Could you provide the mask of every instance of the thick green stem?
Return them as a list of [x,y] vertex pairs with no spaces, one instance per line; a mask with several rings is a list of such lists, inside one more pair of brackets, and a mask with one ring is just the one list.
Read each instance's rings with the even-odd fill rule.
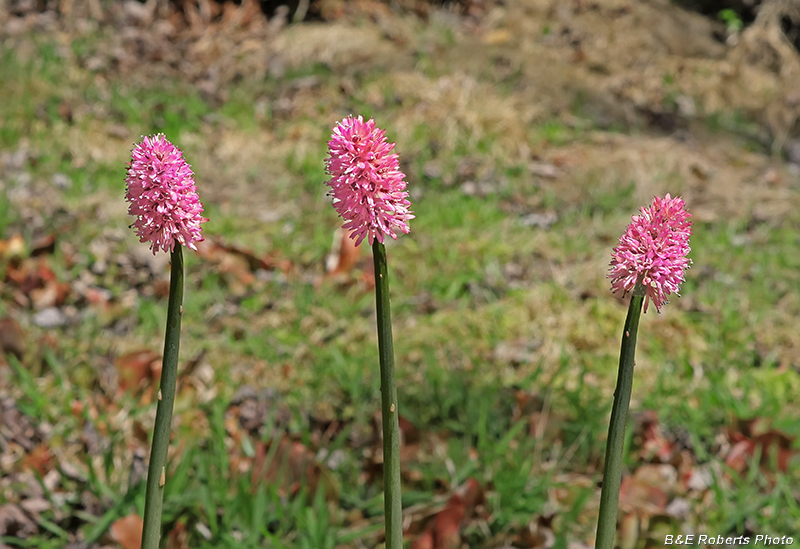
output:
[[163,496],[171,426],[176,388],[184,280],[184,265],[181,245],[177,244],[171,254],[171,277],[161,378],[146,488],[142,549],[158,549],[160,543]]
[[394,367],[394,357],[386,254],[384,245],[375,240],[373,247],[373,252],[376,287],[377,322],[381,379],[383,442],[383,466],[384,482],[386,549],[403,549],[400,459],[400,442],[399,417]]
[[618,377],[608,435],[595,549],[613,549],[617,523],[618,506],[623,464],[623,450],[629,405],[631,396],[635,361],[635,352],[639,321],[644,297],[635,290],[631,299],[622,338]]

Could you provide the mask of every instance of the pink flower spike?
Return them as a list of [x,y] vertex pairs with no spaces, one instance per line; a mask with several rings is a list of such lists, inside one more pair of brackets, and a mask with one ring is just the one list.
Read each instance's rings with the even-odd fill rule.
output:
[[326,172],[332,177],[326,184],[332,188],[333,205],[345,222],[342,227],[350,232],[350,237],[356,239],[356,247],[366,238],[371,246],[376,238],[381,244],[385,234],[396,240],[398,231],[407,234],[410,230],[407,221],[415,217],[409,209],[411,204],[406,190],[405,174],[399,170],[398,155],[391,152],[396,144],[387,142],[384,131],[377,127],[373,119],[364,122],[362,117],[349,116],[335,125],[329,144],[329,156],[326,160]]
[[685,270],[691,265],[691,261],[687,256],[690,251],[689,242],[692,230],[688,218],[692,216],[685,210],[685,203],[680,197],[672,198],[669,193],[664,198],[654,197],[651,207],[643,207],[639,216],[632,216],[632,222],[619,240],[619,244],[613,251],[608,277],[612,279],[612,292],[623,291],[623,296],[640,284],[645,293],[644,312],[647,312],[649,300],[653,301],[659,313],[663,304],[668,303],[666,297],[673,293],[679,295],[680,286],[683,282]]
[[146,137],[133,148],[126,179],[126,200],[130,203],[128,213],[137,219],[132,223],[141,242],[149,242],[154,255],[159,248],[166,252],[172,252],[176,241],[196,251],[195,242],[203,241],[201,224],[209,220],[202,217],[203,207],[199,200],[191,167],[184,159],[181,151],[161,134]]

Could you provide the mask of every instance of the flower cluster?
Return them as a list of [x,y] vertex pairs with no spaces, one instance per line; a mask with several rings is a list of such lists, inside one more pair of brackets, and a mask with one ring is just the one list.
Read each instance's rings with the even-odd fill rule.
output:
[[202,217],[203,207],[198,198],[192,170],[179,149],[167,140],[163,134],[145,137],[134,147],[126,178],[126,200],[130,203],[128,213],[137,219],[132,223],[141,242],[149,242],[154,255],[159,248],[166,252],[172,252],[176,242],[196,250],[195,242],[203,241],[201,224],[209,220]]
[[392,154],[395,144],[386,142],[385,131],[377,127],[373,119],[364,122],[361,116],[356,118],[349,116],[337,124],[329,142],[329,156],[326,160],[326,169],[331,178],[327,183],[332,189],[333,203],[336,210],[345,221],[343,228],[350,231],[350,238],[356,238],[356,247],[366,238],[371,246],[376,238],[381,244],[385,234],[396,240],[398,231],[407,234],[410,230],[407,221],[415,217],[409,209],[411,204],[406,190],[405,174],[399,170],[398,154]]
[[647,312],[649,300],[653,301],[659,314],[663,304],[668,302],[666,298],[672,293],[678,294],[681,285],[684,280],[684,273],[691,263],[687,256],[690,251],[689,242],[691,231],[690,214],[686,211],[684,202],[680,197],[672,198],[669,193],[664,198],[654,197],[651,207],[641,208],[641,215],[634,216],[625,233],[620,237],[618,246],[613,250],[612,259],[608,276],[612,281],[612,292],[622,290],[624,295],[640,284],[645,292],[644,311]]

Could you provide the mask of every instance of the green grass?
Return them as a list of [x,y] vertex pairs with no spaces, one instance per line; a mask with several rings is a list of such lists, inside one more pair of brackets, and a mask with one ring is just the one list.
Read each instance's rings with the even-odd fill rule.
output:
[[[76,134],[89,140],[96,129],[121,124],[135,135],[160,131],[184,143],[188,161],[215,151],[202,141],[232,131],[253,138],[268,131],[288,153],[268,169],[254,162],[245,171],[252,194],[268,188],[274,201],[292,213],[265,223],[228,205],[206,201],[207,238],[291,260],[289,274],[264,277],[245,287],[217,263],[188,252],[182,361],[205,351],[212,372],[210,397],[194,386],[178,397],[177,459],[171,462],[165,497],[165,532],[184,527],[191,547],[373,547],[380,531],[381,491],[377,482],[365,483],[369,443],[363,442],[379,402],[373,295],[362,286],[321,279],[336,217],[324,194],[325,133],[344,107],[391,119],[404,113],[404,103],[378,109],[357,89],[355,97],[329,102],[337,77],[330,68],[315,64],[290,71],[286,79],[316,76],[322,96],[316,112],[281,121],[270,111],[255,121],[252,107],[260,97],[272,104],[282,89],[278,80],[232,84],[226,103],[212,106],[186,83],[113,79],[101,91],[87,72],[67,65],[47,37],[37,36],[35,55],[27,57],[3,50],[0,95],[20,100],[0,102],[0,152],[18,150],[24,139],[32,152],[22,169],[45,198],[38,204],[42,223],[31,229],[11,204],[15,174],[0,195],[0,239],[56,233],[59,246],[47,260],[60,281],[76,282],[101,259],[89,244],[103,243],[108,267],[91,275],[91,284],[111,291],[114,300],[105,310],[71,294],[66,304],[83,312],[80,322],[49,333],[55,340],[43,352],[34,343],[20,362],[10,356],[8,384],[1,389],[35,425],[46,425],[55,469],[67,465],[56,491],[43,490],[51,508],[40,516],[36,537],[0,539],[11,547],[62,547],[73,537],[100,544],[115,519],[143,510],[144,484],[132,475],[137,429],[150,433],[152,409],[138,394],[115,394],[113,357],[141,347],[160,351],[166,304],[151,288],[166,275],[139,267],[133,276],[117,260],[139,244],[128,229],[122,197],[128,143],[120,142],[111,157],[95,157],[72,145]],[[567,175],[557,183],[535,180],[520,161],[504,154],[499,135],[460,136],[448,146],[442,128],[415,125],[396,137],[414,198],[413,232],[388,246],[401,414],[421,432],[420,451],[404,466],[406,507],[445,502],[451,490],[473,476],[486,491],[486,512],[461,532],[470,547],[499,547],[539,515],[553,511],[557,547],[591,539],[624,307],[611,296],[604,276],[611,248],[638,206],[635,182],[624,178],[597,186],[595,176]],[[656,516],[642,538],[657,544],[688,527],[725,535],[751,531],[780,535],[800,529],[797,460],[782,474],[775,463],[738,474],[724,466],[716,439],[739,418],[761,417],[786,435],[799,436],[796,363],[798,299],[797,215],[760,226],[745,217],[694,222],[693,264],[681,293],[662,313],[643,316],[632,410],[655,410],[667,432],[685,431],[694,458],[713,472],[708,506],[687,494],[694,513],[688,523]],[[284,434],[316,455],[340,453],[335,468],[321,463],[324,489],[314,491],[303,478],[290,490],[281,476],[251,483],[252,460],[272,429],[255,434],[240,428],[230,398],[243,385],[276,390],[275,414],[287,410]],[[474,157],[490,167],[493,190],[486,197],[466,196],[460,183],[425,177],[425,163],[438,158],[448,171]],[[530,128],[531,143],[556,148],[586,142],[583,131],[552,118]],[[529,413],[517,418],[515,390],[540,396],[547,428],[532,435]],[[547,230],[523,226],[515,205],[556,212],[559,220]],[[57,109],[63,100],[77,101],[78,89],[101,115],[63,120]],[[16,306],[8,283],[0,289],[0,312],[28,319],[33,311]],[[225,173],[198,158],[211,195]],[[533,349],[530,357],[516,362],[496,351],[507,344]],[[319,139],[286,149],[296,133],[319,127]],[[709,120],[722,139],[741,128],[734,116],[731,122]],[[328,441],[317,424],[323,420],[338,421],[343,429]],[[434,78],[440,69],[422,52],[417,70]],[[96,45],[90,37],[72,45],[73,54],[85,58]],[[41,341],[49,332],[22,321],[31,341]],[[8,473],[9,482],[25,490],[22,465]],[[60,172],[73,182],[63,191],[48,184]],[[97,433],[98,457],[89,455],[86,432]],[[359,73],[360,84],[382,83],[383,74]],[[565,200],[558,185],[582,188],[576,199]],[[632,472],[643,462],[631,448],[626,461]],[[0,503],[14,502],[14,490],[0,492]],[[513,266],[523,272],[517,281],[504,273]],[[265,459],[279,459],[274,441]],[[354,281],[368,268],[368,260],[355,270]]]

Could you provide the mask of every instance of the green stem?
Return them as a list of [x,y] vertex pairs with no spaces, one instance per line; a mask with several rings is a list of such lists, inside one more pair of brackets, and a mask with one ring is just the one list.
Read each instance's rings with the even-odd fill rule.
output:
[[401,493],[399,416],[395,378],[393,343],[389,294],[388,273],[385,246],[376,240],[373,244],[373,254],[376,283],[376,302],[381,381],[383,439],[383,459],[386,549],[403,549],[402,532],[402,508]]
[[631,298],[622,338],[618,376],[609,428],[606,452],[595,549],[613,549],[617,524],[618,506],[623,464],[623,450],[628,411],[631,395],[635,361],[635,352],[639,322],[644,296],[639,294],[636,288]]
[[184,280],[184,265],[181,245],[177,244],[171,254],[171,277],[161,378],[146,488],[142,549],[158,549],[160,543],[163,496],[171,426],[176,388]]

